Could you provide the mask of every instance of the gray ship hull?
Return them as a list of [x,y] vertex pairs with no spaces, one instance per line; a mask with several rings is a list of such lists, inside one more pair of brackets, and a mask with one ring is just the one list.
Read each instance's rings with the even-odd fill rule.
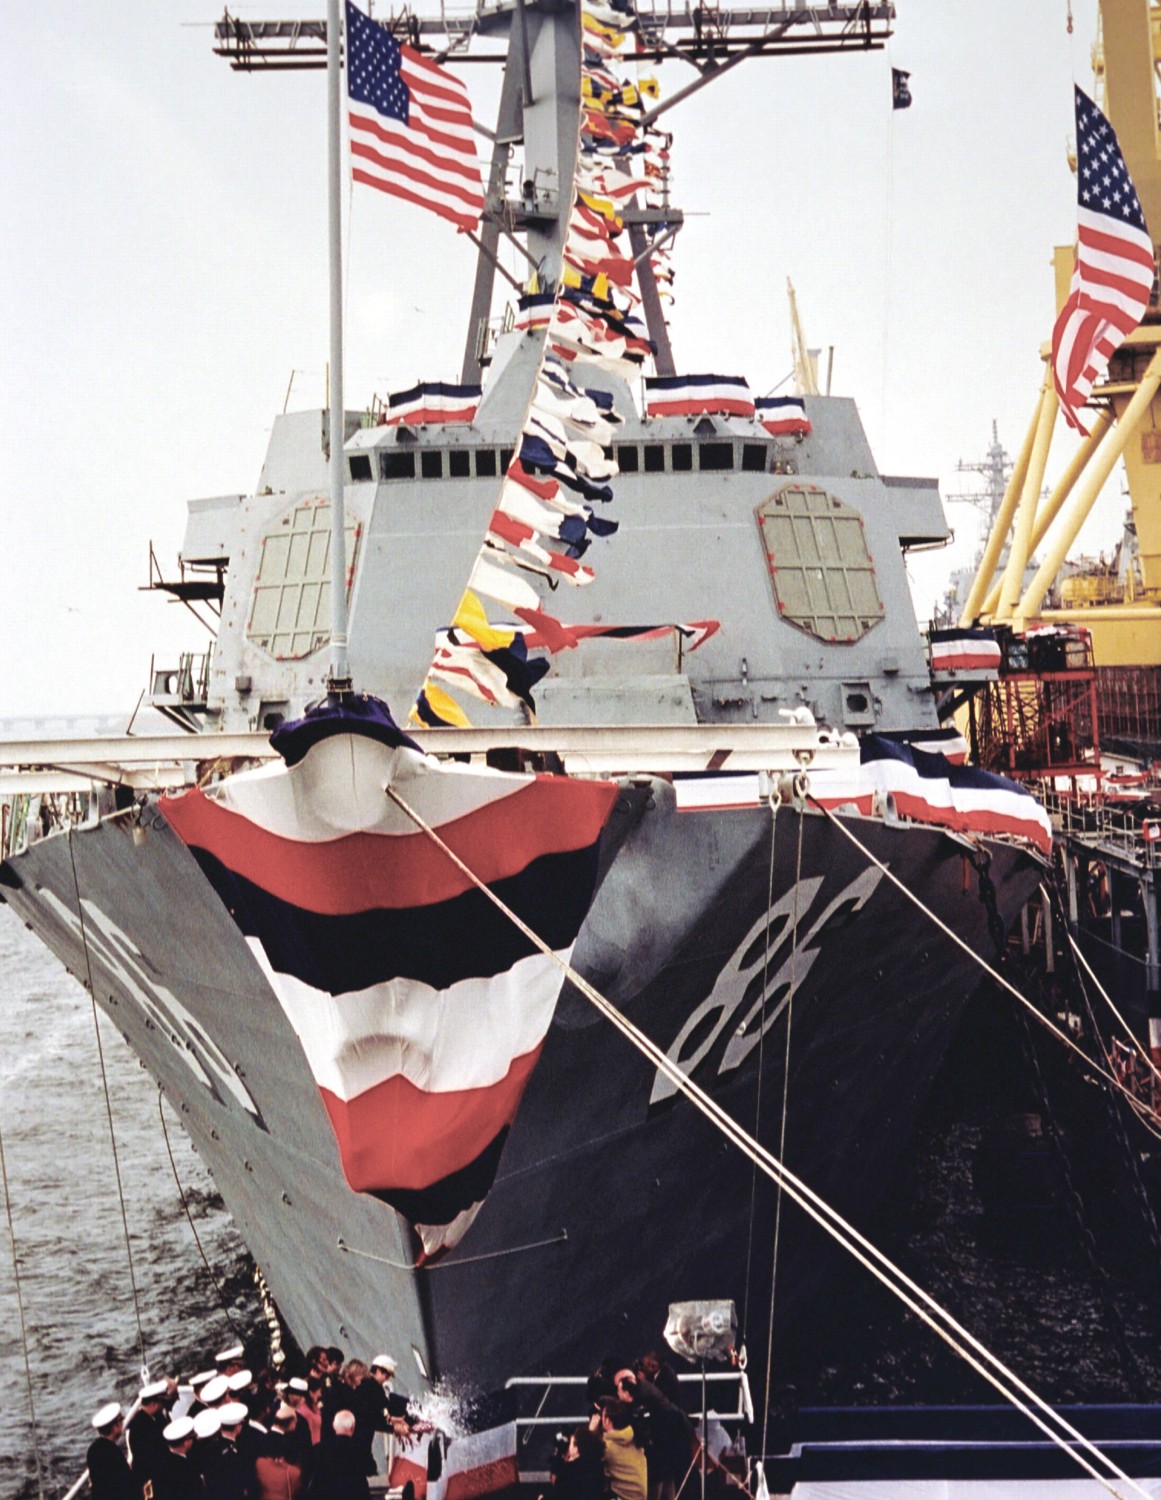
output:
[[[7,901],[76,975],[93,983],[99,1003],[160,1084],[206,1162],[299,1343],[337,1342],[352,1353],[388,1348],[400,1359],[402,1383],[420,1390],[423,1372],[494,1388],[514,1374],[583,1371],[611,1348],[639,1349],[657,1340],[670,1300],[707,1295],[735,1298],[752,1347],[765,1346],[774,1197],[769,1182],[753,1191],[752,1167],[567,985],[484,1207],[462,1244],[442,1261],[417,1269],[414,1231],[389,1206],[346,1186],[330,1124],[298,1040],[225,908],[159,813],[150,807],[137,831],[118,818],[39,841],[5,867]],[[980,970],[821,815],[762,807],[679,813],[666,783],[626,791],[609,846],[616,850],[573,954],[577,968],[767,1146],[778,1147],[789,986],[794,981],[786,1161],[814,1188],[856,1221],[871,1214],[941,1062]],[[992,947],[965,844],[935,829],[853,819],[858,837],[982,956]],[[791,1220],[779,1276],[780,1336],[793,1339],[821,1290],[817,1235]],[[993,845],[993,873],[1005,922],[1012,919],[1037,882],[1037,864],[1010,845]]]

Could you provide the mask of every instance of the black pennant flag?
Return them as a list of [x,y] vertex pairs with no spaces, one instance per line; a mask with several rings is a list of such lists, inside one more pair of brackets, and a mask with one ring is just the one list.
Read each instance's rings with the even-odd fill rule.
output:
[[908,83],[911,73],[892,67],[892,106],[894,110],[908,109],[912,103],[912,97]]

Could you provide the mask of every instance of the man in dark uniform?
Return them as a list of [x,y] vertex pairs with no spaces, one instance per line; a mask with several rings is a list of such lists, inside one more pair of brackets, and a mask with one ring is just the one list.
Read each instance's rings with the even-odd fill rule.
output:
[[163,1435],[167,1448],[165,1460],[154,1482],[154,1500],[205,1500],[206,1493],[200,1472],[190,1456],[195,1440],[195,1428],[193,1418],[184,1417],[173,1420],[165,1429]]
[[96,1412],[90,1422],[98,1434],[88,1448],[86,1460],[93,1500],[140,1500],[140,1492],[120,1443],[124,1428],[124,1416],[120,1403],[109,1403]]
[[245,1445],[241,1442],[242,1434],[248,1423],[248,1409],[243,1402],[232,1402],[220,1408],[221,1428],[213,1450],[203,1464],[207,1494],[215,1500],[250,1500],[255,1492],[253,1457],[245,1451]]
[[134,1481],[143,1500],[151,1500],[153,1479],[168,1451],[162,1433],[168,1422],[165,1405],[169,1390],[168,1382],[163,1379],[142,1388],[139,1395],[139,1409],[128,1422],[128,1446]]
[[384,1354],[374,1356],[370,1366],[370,1375],[382,1389],[382,1404],[386,1418],[390,1421],[405,1421],[409,1414],[409,1405],[407,1397],[390,1390],[396,1373],[396,1362],[392,1356]]
[[310,1488],[311,1500],[370,1500],[364,1457],[355,1438],[356,1423],[354,1414],[346,1409],[335,1414],[332,1434],[320,1443],[317,1451],[315,1469]]

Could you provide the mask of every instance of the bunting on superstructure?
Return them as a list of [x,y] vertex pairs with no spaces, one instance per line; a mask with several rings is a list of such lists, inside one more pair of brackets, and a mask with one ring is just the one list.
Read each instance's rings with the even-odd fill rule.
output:
[[380,416],[380,425],[415,425],[460,423],[467,424],[473,422],[481,395],[481,387],[473,385],[452,384],[441,382],[420,382],[407,390],[389,395],[387,404]]
[[717,415],[745,417],[755,417],[755,402],[745,378],[712,374],[695,375],[646,377],[646,417]]
[[[621,65],[638,25],[627,0],[583,0],[582,9],[581,110],[577,168],[558,285],[546,290],[537,277],[519,301],[514,330],[543,339],[541,361],[532,394],[485,536],[452,621],[438,632],[429,671],[410,714],[412,723],[431,725],[467,723],[459,693],[495,706],[533,711],[532,689],[547,669],[547,659],[529,657],[530,649],[558,650],[577,645],[587,632],[564,625],[543,610],[540,586],[582,588],[594,582],[595,570],[584,558],[593,540],[613,535],[618,524],[599,510],[612,500],[617,464],[608,455],[621,422],[610,395],[585,383],[590,370],[602,369],[634,380],[653,351],[633,287],[634,266],[620,207],[630,202],[649,201],[667,169],[669,136],[641,123],[649,100],[658,96],[655,79],[632,80]],[[617,627],[629,633],[687,629],[668,625]],[[497,605],[519,623],[493,622],[487,613]],[[665,263],[658,257],[654,271],[665,278]],[[689,647],[693,649],[713,631],[704,630]]]
[[811,433],[812,426],[806,414],[805,403],[801,396],[758,398],[755,403],[755,414],[764,429],[773,436],[805,437]]
[[[427,1259],[455,1244],[471,1223],[494,1179],[503,1144],[542,1046],[562,983],[562,971],[514,926],[387,794],[392,788],[518,916],[567,961],[596,887],[600,837],[618,793],[613,783],[508,773],[433,761],[396,727],[384,703],[362,697],[322,705],[271,738],[284,760],[229,777],[215,787],[164,798],[161,809],[233,917],[298,1037],[330,1120],[349,1186],[390,1202],[416,1226]],[[495,651],[480,692],[519,693],[519,673]]]

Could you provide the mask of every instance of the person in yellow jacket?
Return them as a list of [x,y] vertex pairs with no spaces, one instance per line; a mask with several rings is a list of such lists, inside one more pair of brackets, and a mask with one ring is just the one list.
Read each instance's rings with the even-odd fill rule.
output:
[[604,1398],[600,1404],[601,1431],[604,1443],[604,1467],[610,1491],[616,1500],[647,1500],[648,1490],[647,1462],[644,1450],[638,1445],[631,1421],[632,1408],[626,1403],[612,1398]]

